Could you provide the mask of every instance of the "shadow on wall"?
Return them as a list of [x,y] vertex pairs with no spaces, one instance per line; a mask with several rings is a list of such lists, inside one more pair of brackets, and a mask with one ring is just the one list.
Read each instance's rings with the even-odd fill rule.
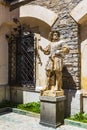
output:
[[62,74],[63,72],[63,78],[62,76],[63,80],[63,89],[76,89],[77,85],[76,87],[75,81],[74,81],[72,76],[68,71],[66,66],[64,66],[63,69]]
[[64,94],[66,95],[65,108],[65,117],[67,117],[71,115],[72,114],[71,109],[72,109],[71,106],[73,98],[75,98],[76,93],[77,89],[76,91],[76,85],[71,74],[69,73],[66,66],[63,67],[63,73],[62,71],[63,75],[63,84]]

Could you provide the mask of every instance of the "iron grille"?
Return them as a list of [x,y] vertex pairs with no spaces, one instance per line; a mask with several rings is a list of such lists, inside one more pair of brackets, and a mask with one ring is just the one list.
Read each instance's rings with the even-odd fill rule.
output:
[[25,31],[27,30],[20,28],[21,29],[17,32],[19,33],[14,35],[13,33],[12,33],[9,39],[9,45],[8,43],[9,47],[9,81],[10,85],[18,84],[19,85],[23,85],[30,86],[34,87],[35,85],[35,59],[34,42],[34,33],[29,30]]

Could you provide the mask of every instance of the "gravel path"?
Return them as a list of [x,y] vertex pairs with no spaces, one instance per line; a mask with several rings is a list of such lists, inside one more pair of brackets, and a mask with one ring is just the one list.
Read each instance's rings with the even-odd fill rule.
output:
[[[11,112],[13,113],[3,114],[5,115],[0,115],[0,130],[54,130],[54,128],[49,127],[45,127],[45,126],[39,124],[39,119],[37,118],[27,116],[23,115],[22,115],[15,113]],[[63,125],[55,129],[57,130],[87,130],[85,129],[76,127],[65,125]]]

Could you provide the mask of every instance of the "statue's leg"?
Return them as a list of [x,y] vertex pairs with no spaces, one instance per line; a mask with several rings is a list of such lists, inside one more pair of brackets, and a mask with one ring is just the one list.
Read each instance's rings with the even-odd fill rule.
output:
[[54,91],[55,85],[56,84],[55,81],[55,72],[54,70],[51,74],[51,78],[50,83],[51,91]]
[[62,72],[60,71],[55,71],[56,77],[56,84],[54,90],[57,91],[61,91],[62,89]]
[[62,72],[60,70],[60,76],[59,80],[60,78],[59,83],[58,90],[61,91],[62,89]]
[[50,70],[46,70],[47,81],[46,82],[46,86],[49,91],[50,88],[50,84],[51,72]]

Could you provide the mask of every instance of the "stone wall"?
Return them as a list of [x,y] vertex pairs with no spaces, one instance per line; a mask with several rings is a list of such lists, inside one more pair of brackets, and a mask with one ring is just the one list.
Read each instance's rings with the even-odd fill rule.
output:
[[51,10],[58,14],[58,19],[55,24],[54,24],[52,28],[54,29],[54,28],[58,29],[61,35],[61,39],[65,39],[66,43],[70,49],[69,56],[68,54],[64,60],[63,77],[63,88],[74,89],[79,89],[80,87],[80,47],[78,43],[79,43],[78,30],[78,26],[76,22],[71,18],[70,13],[72,10],[81,0],[60,0],[62,1],[58,0],[35,0],[37,1],[33,1],[28,4],[38,5],[42,6]]
[[23,103],[23,104],[31,102],[35,102],[39,101],[39,95],[40,97],[39,92],[35,91],[29,91],[29,89],[27,88],[22,87],[18,87],[14,86],[15,87],[11,87],[11,101],[19,103]]
[[17,18],[18,14],[18,9],[15,10],[10,13],[9,8],[9,6],[5,5],[6,4],[2,1],[4,0],[0,0],[0,102],[2,102],[4,100],[9,100],[10,98],[10,89],[8,85],[8,44],[6,39],[5,36],[7,34],[10,32],[10,25],[12,24],[9,24],[9,21],[13,19],[12,18],[16,16]]

